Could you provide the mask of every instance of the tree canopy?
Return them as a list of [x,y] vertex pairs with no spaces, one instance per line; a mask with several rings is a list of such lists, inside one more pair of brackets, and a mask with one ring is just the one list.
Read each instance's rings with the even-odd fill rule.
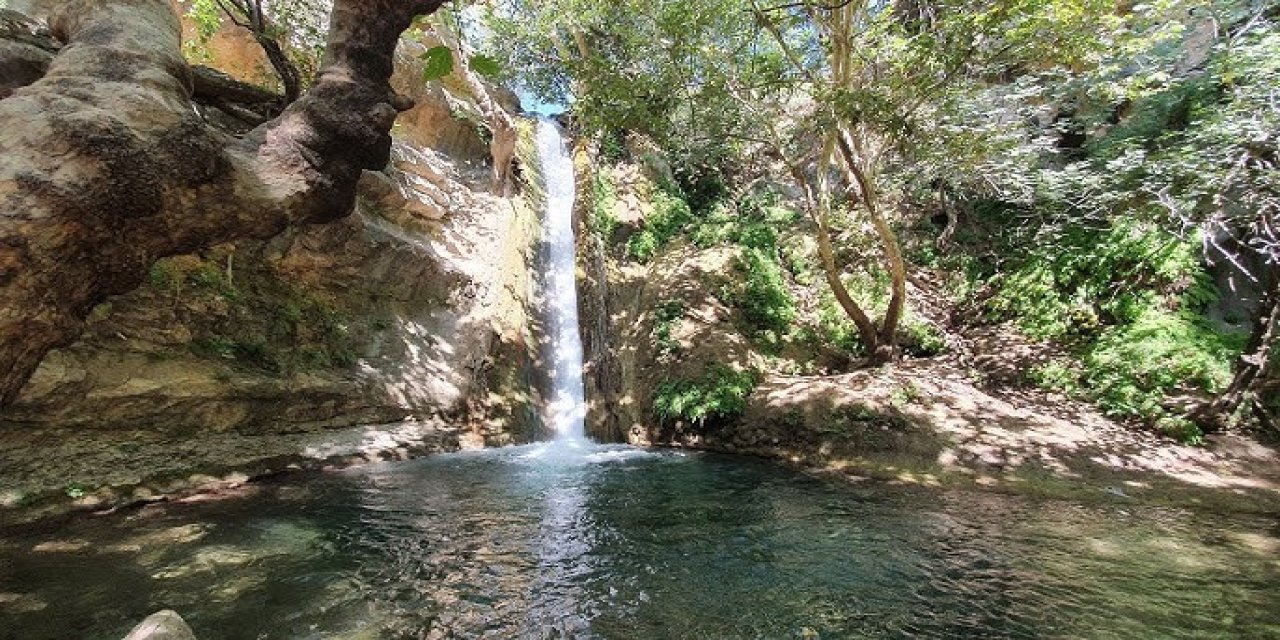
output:
[[[761,176],[793,185],[817,242],[826,282],[861,336],[864,352],[892,359],[910,271],[946,259],[957,218],[997,211],[999,233],[1012,239],[989,265],[992,317],[1015,318],[1046,339],[1080,341],[1076,349],[1104,370],[1124,340],[1141,340],[1139,325],[1186,337],[1172,361],[1221,361],[1233,342],[1202,313],[1221,296],[1240,297],[1254,316],[1235,388],[1275,363],[1269,346],[1277,267],[1277,132],[1275,7],[1250,0],[1115,2],[1100,0],[985,2],[971,0],[765,4],[757,0],[669,0],[644,4],[590,0],[496,0],[488,5],[493,55],[511,80],[547,100],[569,103],[581,128],[611,154],[628,134],[649,139],[672,164],[678,188],[697,216],[713,215],[717,201],[738,199]],[[1086,374],[1084,383],[1119,415],[1164,416],[1151,389],[1222,386],[1220,375],[1185,371],[1166,380],[1156,373]],[[906,255],[898,238],[905,224],[937,205],[948,220],[928,261]],[[872,314],[870,301],[848,290],[853,271],[888,278],[888,303]],[[848,261],[847,234],[860,228],[874,240],[875,250]],[[1209,272],[1234,271],[1238,290],[1218,291]],[[1021,257],[1028,246],[1043,266],[1039,271]]]

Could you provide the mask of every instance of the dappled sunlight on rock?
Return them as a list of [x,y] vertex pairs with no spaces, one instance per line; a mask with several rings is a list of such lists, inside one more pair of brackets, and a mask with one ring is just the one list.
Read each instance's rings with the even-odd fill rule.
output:
[[[302,558],[323,555],[334,552],[331,546],[316,530],[288,521],[266,522],[256,530],[251,543],[239,545],[219,544],[200,547],[190,552],[176,563],[169,563],[154,569],[152,576],[160,580],[187,578],[197,574],[207,573],[216,574],[238,567],[255,565],[273,557],[286,556]],[[257,579],[246,575],[240,575],[244,580],[240,586],[228,585],[226,593],[251,587]]]
[[206,524],[190,523],[132,536],[106,549],[110,551],[133,551],[164,546],[169,547],[197,542],[205,537],[210,532],[210,526]]
[[[1032,491],[1046,489],[1098,496],[1112,493],[1130,498],[1149,497],[1164,500],[1197,500],[1189,494],[1178,499],[1179,486],[1191,490],[1231,490],[1246,498],[1273,504],[1280,499],[1280,460],[1274,450],[1254,443],[1223,441],[1224,454],[1216,453],[1213,439],[1204,447],[1191,447],[1118,425],[1095,413],[1075,407],[1069,419],[1058,415],[1052,402],[1023,391],[997,397],[967,382],[963,372],[944,360],[908,361],[889,367],[824,377],[772,375],[755,390],[741,424],[731,429],[684,436],[683,445],[766,455],[810,466],[852,468],[904,482],[915,482],[935,464],[942,484],[958,478],[984,486],[1020,486]],[[1125,486],[1123,493],[1108,487]]]
[[246,564],[254,559],[254,555],[246,550],[228,546],[205,547],[195,552],[191,557],[186,559],[180,564],[164,567],[152,574],[153,578],[161,580],[187,577],[197,573],[215,573],[222,569]]

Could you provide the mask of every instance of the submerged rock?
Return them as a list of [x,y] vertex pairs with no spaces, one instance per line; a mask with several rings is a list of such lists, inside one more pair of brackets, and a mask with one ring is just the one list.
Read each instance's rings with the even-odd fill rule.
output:
[[163,610],[149,616],[129,633],[123,640],[196,640],[195,634],[179,614],[171,610]]

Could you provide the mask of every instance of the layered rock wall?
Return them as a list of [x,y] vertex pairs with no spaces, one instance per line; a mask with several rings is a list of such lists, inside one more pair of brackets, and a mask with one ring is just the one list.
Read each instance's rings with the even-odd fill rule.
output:
[[[403,53],[395,83],[418,103],[396,123],[392,163],[383,171],[364,175],[356,212],[336,223],[291,229],[270,240],[220,245],[199,255],[169,257],[154,266],[147,284],[96,308],[81,339],[49,355],[13,405],[0,414],[0,503],[22,502],[70,486],[129,485],[146,480],[146,464],[132,469],[143,445],[158,459],[164,458],[165,442],[181,443],[184,464],[163,464],[165,475],[240,466],[258,457],[284,460],[301,446],[295,435],[359,426],[344,442],[381,442],[390,449],[489,446],[528,441],[540,435],[532,269],[538,257],[540,224],[525,198],[493,196],[487,144],[467,104],[474,99],[446,82],[424,85],[412,49]],[[231,74],[253,79],[254,52],[232,47]],[[84,458],[47,465],[49,474],[26,463],[39,445],[41,459]],[[134,442],[134,454],[98,460],[96,453]],[[512,110],[519,108],[509,93],[493,88],[492,98]],[[336,452],[307,440],[321,459]],[[405,436],[404,423],[419,425],[414,437]],[[102,466],[131,466],[120,475]]]

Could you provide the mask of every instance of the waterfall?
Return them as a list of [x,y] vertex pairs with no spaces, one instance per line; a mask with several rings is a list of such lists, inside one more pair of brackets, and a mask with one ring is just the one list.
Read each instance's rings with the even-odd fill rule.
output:
[[547,254],[544,277],[545,320],[549,342],[546,352],[551,364],[551,400],[546,409],[546,422],[554,431],[559,439],[583,439],[585,411],[583,377],[583,350],[579,329],[576,277],[576,248],[573,227],[573,213],[576,189],[573,163],[557,123],[542,117],[537,123],[536,144],[545,192],[544,238]]

